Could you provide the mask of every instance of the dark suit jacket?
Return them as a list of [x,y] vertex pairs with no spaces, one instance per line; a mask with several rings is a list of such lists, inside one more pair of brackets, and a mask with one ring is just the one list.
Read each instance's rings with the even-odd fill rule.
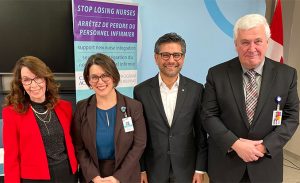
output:
[[[24,115],[19,113],[14,110],[13,106],[8,106],[3,109],[3,129],[4,159],[4,164],[5,182],[9,182],[17,183],[21,181],[21,178],[25,179],[42,180],[50,180],[50,174],[46,152],[40,130],[34,114],[34,113],[30,107]],[[72,117],[72,108],[71,103],[63,100],[61,100],[55,105],[54,110],[63,129],[68,157],[73,173],[77,171],[78,166],[70,133]]]
[[[205,118],[203,125],[209,135],[208,142],[208,173],[210,178],[216,182],[239,182],[247,168],[251,182],[282,182],[283,178],[283,147],[293,134],[298,126],[298,119],[299,101],[297,91],[297,74],[296,70],[286,65],[278,63],[267,58],[265,59],[260,90],[257,107],[251,127],[247,120],[247,115],[245,111],[245,101],[242,76],[243,72],[238,58],[235,58],[212,68],[208,72],[203,104],[203,110]],[[271,157],[269,158],[265,156],[257,161],[249,163],[245,163],[234,151],[228,153],[232,145],[239,138],[244,138],[252,140],[258,140],[263,139],[263,143],[267,149]],[[273,112],[277,107],[275,100],[276,95],[282,97],[282,101],[280,103],[280,107],[283,111],[282,126],[272,126],[272,118]]]
[[143,170],[147,171],[148,179],[151,183],[159,183],[166,182],[169,177],[170,164],[172,165],[173,171],[177,181],[181,183],[191,182],[195,170],[206,171],[207,153],[206,138],[206,134],[201,126],[200,116],[201,104],[203,89],[202,85],[192,80],[180,75],[180,79],[178,92],[175,111],[171,127],[169,126],[161,98],[158,77],[158,75],[138,85],[134,89],[134,98],[141,101],[143,105],[147,131],[147,145],[141,161],[141,165]]
[[[115,169],[113,175],[116,178],[122,183],[135,183],[140,182],[140,171],[139,160],[142,154],[146,144],[146,132],[142,106],[140,102],[129,98],[117,92],[117,111],[115,128],[114,132],[115,150]],[[73,130],[74,136],[74,142],[76,154],[78,160],[84,177],[87,182],[91,181],[95,177],[99,175],[101,176],[99,170],[99,166],[96,147],[96,96],[92,94],[92,96],[82,101],[78,102],[74,118],[74,126]],[[134,128],[134,132],[125,132],[123,127],[122,118],[124,118],[124,113],[120,110],[122,106],[126,106],[127,116],[132,118]]]

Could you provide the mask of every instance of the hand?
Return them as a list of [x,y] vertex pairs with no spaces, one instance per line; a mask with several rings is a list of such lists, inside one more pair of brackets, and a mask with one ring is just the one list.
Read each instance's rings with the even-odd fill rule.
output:
[[120,183],[120,181],[114,177],[112,176],[108,176],[110,177],[106,177],[102,179],[102,182],[105,183],[103,182],[110,183]]
[[194,174],[192,183],[200,183],[204,182],[204,174],[198,173],[195,172]]
[[141,172],[141,183],[148,183],[147,174],[145,171],[143,172]]
[[[267,152],[264,144],[260,143],[261,144],[256,145],[256,149],[260,151],[261,153],[265,154]],[[240,138],[241,141],[248,142],[254,142],[251,140]]]
[[263,141],[261,140],[255,141],[241,138],[235,142],[232,146],[232,149],[235,150],[238,155],[244,162],[248,162],[257,161],[259,158],[264,156],[264,154],[257,149],[256,146],[262,144]]
[[266,148],[264,144],[260,144],[256,146],[257,150],[259,150],[261,153],[266,154],[267,153]]
[[102,178],[99,176],[97,176],[91,180],[95,183],[101,183],[102,182]]

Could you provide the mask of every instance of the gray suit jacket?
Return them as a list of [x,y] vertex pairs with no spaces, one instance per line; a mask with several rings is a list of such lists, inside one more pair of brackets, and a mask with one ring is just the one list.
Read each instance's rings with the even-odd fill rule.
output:
[[134,89],[134,95],[135,99],[139,100],[143,105],[145,119],[147,132],[147,145],[141,161],[142,170],[147,171],[148,179],[151,183],[163,183],[168,181],[170,166],[172,167],[176,180],[181,183],[191,182],[195,170],[206,171],[207,155],[206,132],[203,131],[200,114],[203,89],[202,85],[192,80],[180,75],[180,80],[175,110],[173,120],[171,127],[169,126],[161,98],[159,84],[158,75],[138,85]]
[[[297,74],[296,70],[286,65],[278,63],[267,58],[266,57],[263,69],[261,85],[257,107],[251,127],[247,119],[242,77],[242,68],[238,57],[209,69],[207,77],[207,82],[205,86],[205,91],[203,105],[204,118],[203,125],[209,135],[208,142],[208,173],[210,178],[215,182],[229,183],[239,182],[247,168],[251,182],[282,182],[283,178],[283,147],[291,137],[297,128],[298,124],[299,102],[297,91]],[[257,161],[249,163],[245,163],[234,151],[228,153],[232,145],[239,138],[244,138],[254,140],[258,140],[263,139],[263,143],[266,147],[270,156],[261,158]],[[272,118],[273,112],[277,107],[275,100],[276,96],[282,97],[279,108],[283,110],[282,126],[272,126]]]
[[[118,179],[122,183],[140,183],[140,171],[139,160],[142,154],[146,144],[146,132],[145,125],[141,103],[135,100],[129,98],[117,92],[117,107],[116,122],[114,131],[115,153],[115,164],[113,176]],[[98,175],[100,175],[99,168],[96,145],[96,98],[94,94],[92,96],[84,100],[78,102],[74,116],[73,129],[74,134],[73,139],[77,158],[79,162],[85,181],[89,182]],[[132,118],[134,128],[134,132],[125,132],[122,121],[124,114],[121,110],[121,106],[126,106],[126,112],[128,116]]]

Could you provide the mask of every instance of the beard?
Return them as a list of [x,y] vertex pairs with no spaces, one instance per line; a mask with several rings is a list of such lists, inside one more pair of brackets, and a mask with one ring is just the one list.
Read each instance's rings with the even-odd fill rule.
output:
[[[164,65],[160,67],[160,72],[164,74],[165,76],[170,77],[174,77],[178,75],[182,68],[182,65],[180,65],[177,63],[173,64],[164,64]],[[174,66],[170,68],[167,67],[170,66]]]

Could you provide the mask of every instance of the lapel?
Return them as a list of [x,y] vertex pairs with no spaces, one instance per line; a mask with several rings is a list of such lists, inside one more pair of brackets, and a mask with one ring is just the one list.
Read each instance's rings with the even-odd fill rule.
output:
[[63,128],[64,133],[66,133],[66,130],[70,128],[68,126],[67,128],[67,124],[66,122],[68,121],[67,117],[64,113],[64,110],[63,110],[60,102],[58,102],[56,106],[55,105],[54,110],[58,118],[60,123]]
[[[91,144],[93,144],[93,147],[89,147],[91,148],[90,154],[97,166],[99,166],[98,163],[98,159],[96,145],[96,97],[95,95],[92,95],[88,101],[86,110],[87,116],[86,115],[88,125],[89,127],[90,136]],[[116,122],[114,131],[115,135],[114,140],[116,153],[117,155],[118,148],[116,145],[118,140],[120,137],[121,130],[123,126],[122,121],[122,119],[124,116],[120,109],[122,106],[126,106],[124,96],[122,95],[117,91],[116,90],[117,95],[117,99],[116,116]],[[128,116],[128,109],[126,109]]]
[[262,79],[261,84],[258,101],[257,106],[253,119],[253,125],[254,125],[259,115],[262,110],[265,103],[266,102],[271,90],[272,90],[273,83],[277,73],[277,72],[273,70],[275,69],[274,66],[268,58],[265,58],[265,61],[262,74]]
[[155,103],[157,108],[163,119],[163,120],[168,127],[169,127],[169,123],[168,123],[166,115],[164,110],[161,96],[160,91],[159,83],[158,80],[158,76],[159,78],[158,73],[156,76],[152,78],[152,82],[151,83],[152,87],[150,92],[153,100],[154,100],[154,104]]
[[[123,119],[125,116],[123,112],[121,112],[121,107],[126,107],[126,113],[129,118],[128,107],[126,104],[124,96],[122,95],[116,90],[117,95],[117,99],[116,114],[116,120],[114,132],[115,135],[114,139],[115,145],[116,145],[119,138],[119,136],[123,127],[122,117]],[[118,150],[117,147],[118,146],[115,146],[116,151]]]
[[250,126],[248,122],[246,111],[245,100],[243,85],[242,68],[239,61],[238,57],[231,62],[227,71],[227,72],[233,93],[234,97],[240,111],[240,113],[247,128],[250,128]]
[[86,123],[88,123],[88,125],[89,129],[88,129],[90,133],[86,133],[91,135],[89,139],[93,142],[90,143],[94,146],[88,148],[91,148],[91,151],[89,151],[94,161],[97,165],[98,167],[98,161],[96,145],[96,109],[97,105],[96,102],[96,98],[95,94],[91,96],[90,96],[87,101],[87,105],[85,111],[86,109],[86,119],[87,117]]
[[176,120],[178,117],[182,108],[183,104],[184,103],[187,91],[186,84],[186,79],[187,78],[183,77],[180,73],[179,78],[180,76],[179,85],[177,96],[176,104],[175,108],[172,122],[172,127],[176,121]]
[[40,142],[42,142],[43,145],[42,139],[42,135],[40,129],[38,125],[38,122],[36,120],[35,115],[33,111],[30,106],[29,111],[24,114],[26,115],[21,115],[21,122],[26,124],[26,128],[27,128],[34,134],[35,134],[36,139],[37,138],[39,138]]

